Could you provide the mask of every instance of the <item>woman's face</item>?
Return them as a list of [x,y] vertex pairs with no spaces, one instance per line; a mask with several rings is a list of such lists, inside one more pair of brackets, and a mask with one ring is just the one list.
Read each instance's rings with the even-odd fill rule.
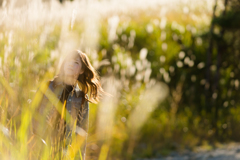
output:
[[75,57],[77,58],[70,58],[64,63],[64,67],[63,67],[65,78],[70,79],[67,81],[71,80],[69,81],[73,80],[77,80],[78,76],[83,73],[82,64],[79,56]]

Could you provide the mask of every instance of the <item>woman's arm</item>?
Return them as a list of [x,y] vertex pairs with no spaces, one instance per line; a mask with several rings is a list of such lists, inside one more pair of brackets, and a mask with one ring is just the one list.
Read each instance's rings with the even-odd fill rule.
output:
[[37,106],[35,110],[35,113],[32,121],[33,133],[38,135],[42,135],[43,128],[42,130],[42,128],[46,125],[42,123],[45,123],[43,119],[43,115],[45,114],[45,111],[48,105],[49,105],[49,101],[45,94],[46,91],[49,85],[49,82],[45,82],[47,83],[44,83],[39,87],[37,91],[34,99],[39,99],[39,104],[38,102]]
[[37,92],[36,96],[40,96],[38,98],[40,99],[39,103],[36,108],[35,112],[35,116],[33,118],[33,133],[38,136],[45,140],[46,136],[50,133],[47,132],[50,131],[53,127],[55,121],[58,115],[58,111],[56,109],[53,104],[46,95],[47,90],[51,91],[56,97],[56,93],[54,93],[53,84],[53,82],[51,81],[47,81],[49,82],[46,82],[42,85],[40,87]]

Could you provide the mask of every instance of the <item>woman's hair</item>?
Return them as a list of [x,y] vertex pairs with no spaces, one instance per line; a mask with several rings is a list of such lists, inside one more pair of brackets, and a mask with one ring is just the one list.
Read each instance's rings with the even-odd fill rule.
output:
[[[79,84],[81,88],[84,93],[84,100],[86,100],[90,102],[95,103],[99,102],[99,100],[102,94],[105,93],[102,87],[101,86],[100,79],[98,74],[91,64],[87,55],[79,50],[75,50],[70,57],[74,57],[75,59],[78,55],[80,59],[82,64],[82,69],[84,72],[78,76],[78,86]],[[89,93],[90,98],[87,98],[87,93]],[[64,59],[64,63],[63,61],[62,66],[64,65],[65,61]],[[63,71],[62,68],[61,71]]]

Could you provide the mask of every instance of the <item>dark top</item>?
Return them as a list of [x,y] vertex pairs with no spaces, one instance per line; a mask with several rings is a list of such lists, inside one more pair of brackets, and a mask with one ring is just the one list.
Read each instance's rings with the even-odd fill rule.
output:
[[[56,106],[52,103],[53,101],[47,98],[51,98],[51,95],[46,96],[44,95],[38,108],[38,110],[43,120],[46,116],[46,121],[48,125],[39,125],[37,120],[34,126],[34,132],[41,137],[43,140],[50,135],[52,145],[56,145],[58,146],[55,140],[60,139],[65,139],[65,137],[68,142],[68,136],[71,140],[71,134],[69,137],[69,132],[70,134],[74,133],[85,137],[82,145],[81,146],[81,152],[76,153],[75,159],[81,159],[80,157],[84,160],[85,158],[88,127],[89,118],[88,120],[89,106],[88,102],[84,98],[84,94],[78,86],[73,87],[68,85],[65,85],[55,80],[48,82],[48,87],[57,97],[64,105],[66,99],[66,110],[65,112],[66,120],[72,120],[77,120],[76,129],[73,133],[72,123],[68,123],[63,119],[61,117],[61,112],[57,111]],[[48,92],[42,91],[44,94]],[[57,153],[58,149],[56,148]],[[82,154],[79,156],[76,155]],[[68,117],[71,116],[72,118]]]
[[60,99],[63,104],[66,99],[67,101],[67,99],[69,95],[73,90],[73,87],[70,85],[64,85],[63,92]]

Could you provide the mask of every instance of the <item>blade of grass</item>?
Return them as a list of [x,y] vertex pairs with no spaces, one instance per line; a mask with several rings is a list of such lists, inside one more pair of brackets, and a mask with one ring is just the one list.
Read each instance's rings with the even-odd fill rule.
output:
[[14,92],[14,91],[7,81],[4,77],[0,75],[0,82],[2,85],[6,90],[9,95],[11,95],[11,99],[14,101],[18,100],[17,99],[16,92]]
[[103,144],[101,148],[100,154],[99,155],[99,159],[97,160],[106,160],[107,158],[107,157],[109,150],[109,145],[107,144]]

